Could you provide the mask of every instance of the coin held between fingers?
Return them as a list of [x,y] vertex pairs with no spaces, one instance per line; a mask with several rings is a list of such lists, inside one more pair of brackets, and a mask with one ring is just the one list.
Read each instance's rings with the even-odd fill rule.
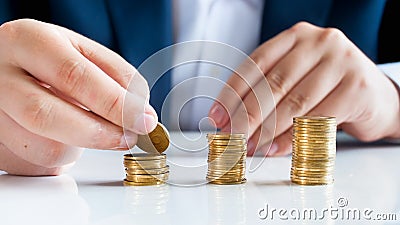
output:
[[169,140],[170,138],[168,130],[166,129],[164,125],[159,122],[158,122],[156,127],[153,131],[146,135],[139,135],[138,137],[137,146],[144,151],[150,153],[161,153],[165,151],[168,147],[170,142]]

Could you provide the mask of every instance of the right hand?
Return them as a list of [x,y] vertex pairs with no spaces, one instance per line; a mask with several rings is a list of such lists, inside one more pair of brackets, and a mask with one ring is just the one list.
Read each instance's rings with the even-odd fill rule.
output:
[[[145,134],[156,128],[157,116],[154,110],[149,104],[149,89],[146,81],[135,68],[118,55],[105,47],[68,29],[50,24],[28,19],[23,19],[4,23],[0,28],[0,124],[0,169],[12,174],[27,175],[58,175],[63,167],[72,163],[79,158],[82,148],[126,150],[136,144],[137,134]],[[123,113],[130,116],[122,117]]]

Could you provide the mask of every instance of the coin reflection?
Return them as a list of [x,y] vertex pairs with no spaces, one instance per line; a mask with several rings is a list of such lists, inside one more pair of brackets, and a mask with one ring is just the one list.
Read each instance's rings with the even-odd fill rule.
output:
[[159,215],[166,214],[167,210],[167,205],[169,198],[169,185],[163,184],[164,185],[146,186],[133,186],[125,187],[125,201],[126,207],[124,207],[128,212],[130,214],[145,216],[150,216],[147,218],[156,220],[161,219],[155,215]]
[[224,224],[235,225],[246,224],[246,207],[245,184],[237,185],[226,185],[222,186],[218,185],[211,184],[207,185],[209,224],[213,224],[220,225]]

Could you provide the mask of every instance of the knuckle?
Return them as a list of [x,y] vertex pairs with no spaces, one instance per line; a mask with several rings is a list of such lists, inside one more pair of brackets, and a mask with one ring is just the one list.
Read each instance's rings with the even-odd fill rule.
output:
[[60,69],[58,70],[57,77],[64,82],[65,87],[69,93],[73,95],[73,94],[78,92],[80,87],[81,87],[83,82],[89,78],[86,72],[86,67],[84,62],[71,59],[66,59],[61,65]]
[[12,58],[14,57],[12,48],[15,44],[15,41],[19,39],[19,37],[18,36],[25,32],[19,32],[20,29],[17,21],[10,21],[2,24],[1,23],[0,30],[0,50],[1,58]]
[[314,26],[313,25],[305,21],[301,21],[299,22],[298,22],[289,29],[293,31],[294,32],[301,32],[305,30],[309,29]]
[[2,41],[4,38],[9,41],[16,40],[23,35],[25,36],[27,35],[27,31],[31,30],[32,24],[36,23],[38,22],[33,19],[18,19],[16,20],[8,21],[0,25],[0,36]]
[[25,120],[30,128],[37,133],[43,133],[53,121],[54,116],[54,112],[53,105],[49,102],[44,99],[41,95],[31,95],[30,98],[29,104],[26,106],[24,114],[25,118]]
[[344,34],[339,29],[335,28],[326,28],[324,29],[323,29],[318,38],[318,41],[321,43],[327,43],[330,45],[332,45],[332,43],[337,43],[341,41],[344,37]]
[[123,124],[122,123],[122,118],[123,104],[126,92],[122,91],[117,95],[112,94],[106,101],[104,101],[105,106],[104,104],[103,108],[107,110],[106,111],[105,117],[108,118],[112,119],[114,123],[116,123],[119,125]]
[[22,32],[18,31],[20,30],[19,21],[11,21],[1,24],[0,29],[0,31],[1,39],[5,39],[10,40],[16,39],[16,36],[20,34]]
[[136,79],[138,79],[143,83],[144,87],[145,88],[149,89],[148,86],[147,80],[143,78],[139,72],[135,67],[129,65],[127,66],[122,68],[121,72],[120,70],[121,77],[121,81],[123,86],[128,87],[128,85]]
[[370,79],[367,79],[363,76],[359,76],[358,73],[354,72],[349,72],[346,74],[346,78],[345,82],[349,83],[348,88],[352,89],[350,91],[350,92],[356,94],[356,93],[359,94],[359,95],[364,93],[368,88]]
[[269,84],[272,91],[275,96],[284,96],[287,92],[285,85],[285,79],[283,75],[282,77],[282,74],[278,72],[274,72],[270,74],[269,74],[267,78]]
[[307,105],[308,97],[305,96],[300,93],[290,93],[286,98],[286,105],[292,114],[296,114],[301,113],[305,111]]
[[249,125],[255,129],[257,127],[262,123],[262,119],[260,113],[254,112],[249,111],[248,113],[248,117]]
[[[268,61],[264,58],[265,53],[264,55],[263,52],[261,48],[257,48],[259,49],[256,49],[250,57],[251,57],[250,60],[251,60],[257,65],[260,70],[261,71],[265,71],[266,67],[266,63],[264,62]],[[242,69],[242,70],[246,71],[243,69]],[[243,71],[238,71],[241,72]],[[247,67],[246,69],[248,69]]]
[[92,58],[97,53],[95,47],[94,49],[91,45],[87,45],[84,47],[80,45],[80,44],[73,41],[72,43],[79,52],[87,58]]
[[75,94],[80,92],[84,85],[88,81],[89,77],[86,70],[87,70],[86,65],[84,62],[75,60],[73,59],[66,59],[62,64],[59,70],[58,69],[57,77],[64,82],[65,87],[68,93],[72,95],[73,96],[75,96]]

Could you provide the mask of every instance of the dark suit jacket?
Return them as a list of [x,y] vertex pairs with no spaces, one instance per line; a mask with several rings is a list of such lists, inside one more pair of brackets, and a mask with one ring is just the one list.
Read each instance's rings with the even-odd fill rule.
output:
[[[172,10],[171,1],[165,0],[144,0],[140,1],[130,0],[40,0],[36,1],[28,0],[0,0],[0,23],[19,18],[33,18],[67,27],[93,39],[121,54],[124,58],[135,66],[139,65],[149,56],[159,50],[173,43],[172,20]],[[375,62],[381,62],[387,54],[379,53],[379,45],[381,24],[385,8],[386,0],[265,0],[261,37],[261,42],[265,41],[299,21],[307,21],[320,26],[338,27],[367,55]],[[152,103],[159,112],[161,102],[168,90],[170,76],[163,76],[158,85],[166,88],[153,88],[152,92]],[[32,10],[37,7],[41,10]],[[390,51],[392,47],[385,50]]]

